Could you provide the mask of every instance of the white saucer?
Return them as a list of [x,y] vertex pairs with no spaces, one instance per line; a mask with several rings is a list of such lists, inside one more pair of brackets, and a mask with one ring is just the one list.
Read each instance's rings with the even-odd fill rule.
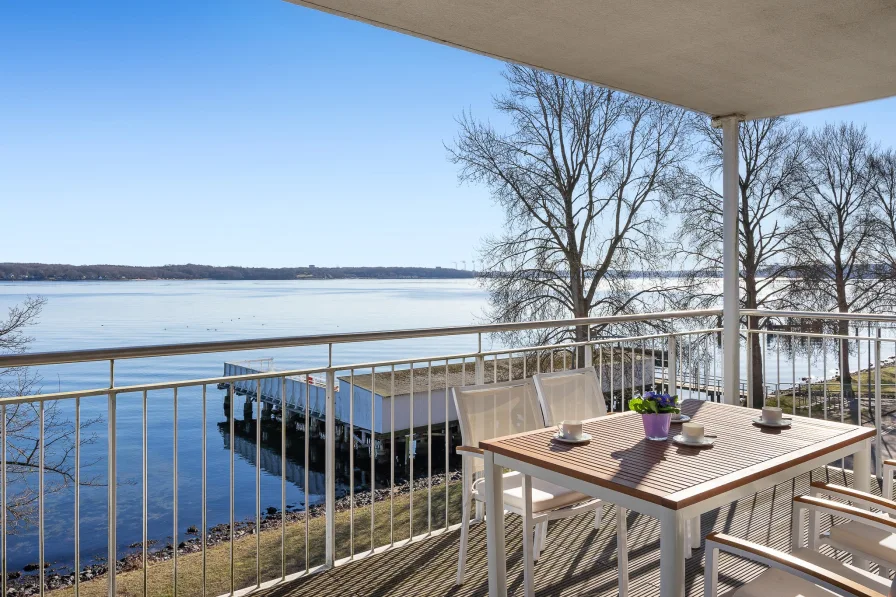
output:
[[563,443],[572,444],[580,444],[589,442],[593,437],[589,434],[584,432],[580,438],[567,438],[561,435],[560,432],[557,432],[552,439]]
[[753,418],[753,423],[757,425],[762,427],[773,428],[784,428],[792,426],[792,418],[782,418],[781,423],[773,423],[765,421],[761,417]]
[[692,447],[707,447],[712,446],[714,442],[714,438],[703,437],[701,441],[697,442],[690,441],[685,439],[683,435],[679,434],[672,437],[672,441],[677,444]]
[[691,420],[691,417],[687,415],[681,414],[679,419],[672,418],[671,421],[672,424],[678,423],[682,423],[687,422]]

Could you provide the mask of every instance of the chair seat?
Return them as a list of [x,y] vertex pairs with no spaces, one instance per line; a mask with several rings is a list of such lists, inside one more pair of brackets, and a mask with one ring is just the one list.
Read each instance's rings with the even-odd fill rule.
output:
[[830,539],[846,549],[853,548],[875,558],[896,564],[896,534],[872,527],[868,525],[853,521],[832,526],[830,532]]
[[[782,570],[771,567],[754,580],[726,595],[732,597],[831,597],[834,593]],[[890,585],[889,580],[858,569],[809,549],[803,548],[794,551],[793,555],[883,594],[888,594]]]
[[[587,495],[567,489],[537,478],[532,477],[532,513],[554,510],[592,499]],[[519,511],[523,510],[522,479],[522,474],[516,471],[503,474],[504,494],[504,502],[506,507],[510,507]],[[484,483],[476,482],[473,493],[474,499],[485,502]]]

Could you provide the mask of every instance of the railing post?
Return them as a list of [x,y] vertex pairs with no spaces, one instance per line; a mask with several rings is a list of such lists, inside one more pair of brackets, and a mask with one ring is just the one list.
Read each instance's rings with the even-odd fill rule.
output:
[[325,439],[325,487],[326,545],[326,567],[333,567],[335,562],[335,461],[336,457],[335,448],[336,444],[335,437],[335,373],[334,369],[328,369],[326,374]]
[[668,336],[667,350],[668,372],[669,377],[668,378],[669,386],[667,389],[667,393],[673,395],[677,394],[678,377],[677,376],[677,338],[673,333]]
[[882,388],[881,355],[881,329],[877,328],[877,339],[875,343],[875,390],[874,417],[874,423],[876,428],[875,445],[875,473],[878,478],[882,478],[882,429],[881,410]]

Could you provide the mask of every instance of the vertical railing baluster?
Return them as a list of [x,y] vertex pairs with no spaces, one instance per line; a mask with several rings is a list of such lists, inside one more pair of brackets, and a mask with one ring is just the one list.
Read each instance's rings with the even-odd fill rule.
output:
[[[75,426],[74,455],[75,463],[74,486],[74,590],[75,597],[79,597],[80,593],[80,452],[81,446],[80,397],[76,395],[75,402]],[[6,596],[5,587],[1,595]],[[4,451],[4,463],[5,461],[5,449]],[[5,568],[3,572],[5,579]],[[3,555],[5,561],[5,551]]]
[[610,361],[609,365],[610,371],[610,381],[611,411],[615,410],[615,363],[614,353],[615,349],[613,343],[609,343],[610,351],[609,355]]
[[178,389],[176,386],[173,391],[173,540],[172,544],[173,550],[173,592],[175,597],[177,597],[178,585],[178,541],[179,537],[178,528],[178,431]]
[[201,520],[202,527],[201,531],[202,555],[201,587],[203,597],[207,596],[207,474],[207,386],[203,383],[202,390],[202,400],[201,465]]
[[406,442],[408,452],[409,472],[409,539],[413,537],[413,523],[414,469],[415,445],[414,406],[414,365],[410,362],[410,382],[409,405],[409,436]]
[[[7,518],[7,462],[8,458],[7,449],[7,408],[5,403],[0,408],[0,417],[2,417],[2,460],[0,460],[0,476],[2,476],[2,495],[0,495],[0,502],[2,502],[2,512],[0,512],[0,517],[2,517],[2,545],[0,545],[0,552],[2,552],[2,564],[0,564],[0,568],[2,568],[2,579],[0,579],[0,588],[2,588],[2,597],[8,596],[7,585],[8,574],[7,567],[7,537],[8,533]],[[79,524],[76,517],[76,525]]]
[[324,423],[325,435],[325,533],[326,537],[325,558],[326,566],[331,568],[335,565],[336,555],[335,491],[336,451],[336,430],[335,419],[336,415],[335,396],[335,371],[332,367],[332,343],[330,349],[330,368],[326,372],[325,377],[327,385],[325,395],[325,419]]
[[349,534],[349,558],[354,559],[354,512],[355,508],[354,491],[354,457],[355,447],[354,424],[354,369],[351,368],[349,378],[349,507],[349,521],[350,525]]
[[141,436],[142,446],[142,544],[141,548],[142,556],[142,571],[143,577],[144,597],[148,594],[148,563],[147,559],[148,553],[148,435],[147,390],[142,391],[142,432]]
[[475,359],[475,384],[478,385],[484,384],[485,371],[484,358],[482,355],[482,335],[480,332],[477,336],[477,355]]
[[235,590],[235,566],[234,555],[235,548],[234,544],[235,532],[235,493],[234,489],[235,461],[235,388],[236,384],[233,380],[230,385],[230,389],[229,436],[229,528],[229,539],[230,593],[233,594]]
[[108,479],[107,504],[108,534],[107,538],[108,556],[108,578],[107,589],[109,597],[115,597],[117,593],[117,572],[116,568],[117,558],[117,538],[116,534],[117,514],[117,464],[116,395],[112,390],[114,386],[114,367],[115,361],[110,359],[110,382],[107,406],[107,475]]
[[[792,414],[797,415],[797,389],[796,365],[796,340],[791,340],[792,344],[795,344],[792,347],[791,361],[792,367]],[[796,336],[792,336],[792,338],[796,338]]]
[[375,412],[376,410],[376,367],[371,367],[371,408],[370,445],[370,481],[369,485],[370,499],[370,553],[374,553],[375,547],[375,488],[376,436]]
[[45,484],[44,472],[45,464],[45,401],[41,400],[39,404],[39,500],[38,504],[39,514],[39,593],[42,597],[45,593]]
[[261,530],[261,448],[262,390],[261,379],[256,380],[256,409],[255,419],[256,441],[255,482],[256,495],[255,508],[256,562],[256,587],[260,587],[261,583],[261,540],[260,538]]
[[303,491],[305,498],[304,511],[305,533],[305,572],[308,573],[310,569],[310,513],[309,490],[310,446],[310,411],[311,405],[309,376],[305,375],[304,418],[304,482]]
[[857,359],[857,380],[856,378],[857,393],[856,397],[857,401],[857,415],[858,419],[857,423],[858,427],[863,425],[862,416],[862,391],[861,368],[861,347],[860,330],[857,326],[856,331]]
[[287,465],[286,446],[286,430],[289,420],[288,402],[286,392],[286,377],[281,377],[280,399],[281,417],[281,485],[281,576],[281,580],[285,580],[286,574],[286,526],[287,522],[286,513],[286,469]]
[[673,395],[677,394],[678,378],[677,374],[678,364],[678,347],[677,338],[674,334],[670,334],[667,338],[668,365],[669,381],[669,388],[667,391],[668,394]]
[[390,534],[390,545],[394,547],[394,474],[396,454],[395,429],[395,367],[393,363],[391,367],[390,382]]
[[[427,380],[428,395],[427,402],[428,406],[427,421],[427,473],[428,477],[427,492],[427,533],[431,534],[432,530],[432,430],[432,362],[428,361]],[[447,430],[447,418],[446,416],[446,432]],[[448,400],[447,393],[444,399]]]
[[749,323],[752,317],[747,317],[748,324],[746,331],[746,364],[747,386],[746,390],[747,394],[746,400],[746,404],[749,408],[753,408],[753,387],[754,383],[753,378],[754,369],[753,358],[753,335],[749,325]]
[[874,422],[876,427],[875,446],[875,474],[878,479],[882,478],[882,434],[883,428],[881,416],[882,381],[881,362],[881,329],[878,327],[874,353],[875,365],[875,383]]
[[824,412],[823,416],[824,420],[828,420],[828,410],[829,406],[828,399],[828,380],[827,357],[827,337],[823,336],[821,341],[823,357],[823,408]]
[[776,385],[776,394],[777,402],[776,407],[781,408],[781,370],[780,349],[781,335],[777,334],[775,338],[776,350],[776,357],[777,361],[776,366],[776,372],[777,376]]
[[[450,494],[449,483],[450,449],[449,407],[450,392],[449,387],[449,362],[446,358],[445,363],[444,385],[445,399],[445,423],[444,427],[445,445],[445,467],[444,471],[445,479],[445,528],[448,529],[450,525]],[[465,385],[466,377],[466,362],[464,358],[462,362],[461,377],[461,385]]]
[[812,418],[812,339],[808,335],[806,338],[807,350],[807,389],[808,411],[808,417]]

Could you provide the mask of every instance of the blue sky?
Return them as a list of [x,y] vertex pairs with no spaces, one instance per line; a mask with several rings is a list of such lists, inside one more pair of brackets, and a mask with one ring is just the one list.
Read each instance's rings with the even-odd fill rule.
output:
[[[456,135],[455,117],[465,110],[492,120],[491,97],[503,91],[500,62],[298,7],[279,0],[219,0],[214,3],[87,0],[27,2],[4,2],[0,14],[0,205],[5,226],[1,261],[151,264],[194,262],[221,265],[444,265],[473,257],[479,238],[499,228],[502,216],[483,189],[459,184],[443,145]],[[802,115],[809,125],[844,119],[867,123],[873,139],[896,146],[896,99]]]

